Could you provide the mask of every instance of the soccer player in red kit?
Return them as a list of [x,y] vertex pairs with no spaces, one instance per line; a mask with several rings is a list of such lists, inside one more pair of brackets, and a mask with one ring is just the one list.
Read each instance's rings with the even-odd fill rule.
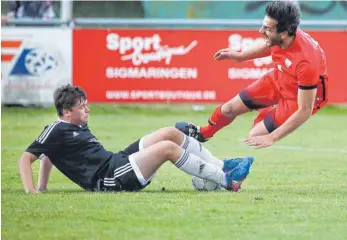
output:
[[176,123],[176,127],[186,134],[195,138],[201,142],[205,142],[218,131],[232,122],[237,116],[253,110],[258,110],[259,114],[255,121],[248,137],[244,142],[248,145],[257,148],[269,147],[275,142],[283,138],[295,130],[328,102],[327,89],[328,77],[324,52],[316,41],[298,27],[300,22],[300,9],[294,1],[272,1],[265,9],[266,14],[259,32],[264,36],[265,40],[241,52],[237,52],[230,49],[221,49],[214,56],[215,60],[231,60],[240,62],[271,55],[273,62],[273,69],[262,77],[244,89],[236,96],[222,105],[217,107],[210,118],[207,126],[200,127],[184,122]]

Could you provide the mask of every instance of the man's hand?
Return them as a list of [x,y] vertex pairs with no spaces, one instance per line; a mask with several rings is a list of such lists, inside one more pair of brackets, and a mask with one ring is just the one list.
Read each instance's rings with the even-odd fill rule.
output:
[[271,135],[269,133],[268,135],[258,136],[250,137],[243,141],[247,144],[247,145],[253,147],[257,149],[260,148],[265,148],[270,146],[275,142]]
[[224,48],[226,49],[222,49],[216,52],[214,56],[214,60],[220,61],[221,60],[231,60],[232,58],[232,52],[231,52],[232,50],[228,48]]

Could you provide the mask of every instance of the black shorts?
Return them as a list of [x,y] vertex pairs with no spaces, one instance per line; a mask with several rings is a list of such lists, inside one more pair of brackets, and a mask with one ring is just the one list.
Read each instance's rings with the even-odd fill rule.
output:
[[109,167],[102,178],[99,179],[97,185],[97,191],[139,191],[145,187],[149,184],[149,182],[145,185],[140,182],[136,173],[134,167],[129,160],[130,155],[139,151],[140,140],[137,141],[128,146],[127,148],[117,153],[114,153],[109,163]]

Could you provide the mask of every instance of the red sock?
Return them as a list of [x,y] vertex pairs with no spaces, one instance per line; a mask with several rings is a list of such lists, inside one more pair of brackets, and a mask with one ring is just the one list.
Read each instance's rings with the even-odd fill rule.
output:
[[221,106],[220,106],[218,107],[217,107],[211,116],[209,120],[209,125],[204,127],[201,127],[200,131],[202,135],[206,138],[210,138],[218,131],[229,124],[234,120],[230,118],[223,115],[221,111]]

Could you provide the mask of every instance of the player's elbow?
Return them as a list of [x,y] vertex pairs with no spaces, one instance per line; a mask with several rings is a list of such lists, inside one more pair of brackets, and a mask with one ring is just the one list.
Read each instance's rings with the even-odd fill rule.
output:
[[301,117],[306,120],[311,117],[313,108],[311,107],[301,107],[300,109],[299,107],[299,112]]
[[37,158],[36,156],[30,153],[26,152],[24,152],[18,161],[19,168],[20,168],[24,165],[31,165]]
[[25,153],[24,152],[20,158],[19,157],[18,163],[18,167],[20,170],[26,165],[29,163],[28,159]]

